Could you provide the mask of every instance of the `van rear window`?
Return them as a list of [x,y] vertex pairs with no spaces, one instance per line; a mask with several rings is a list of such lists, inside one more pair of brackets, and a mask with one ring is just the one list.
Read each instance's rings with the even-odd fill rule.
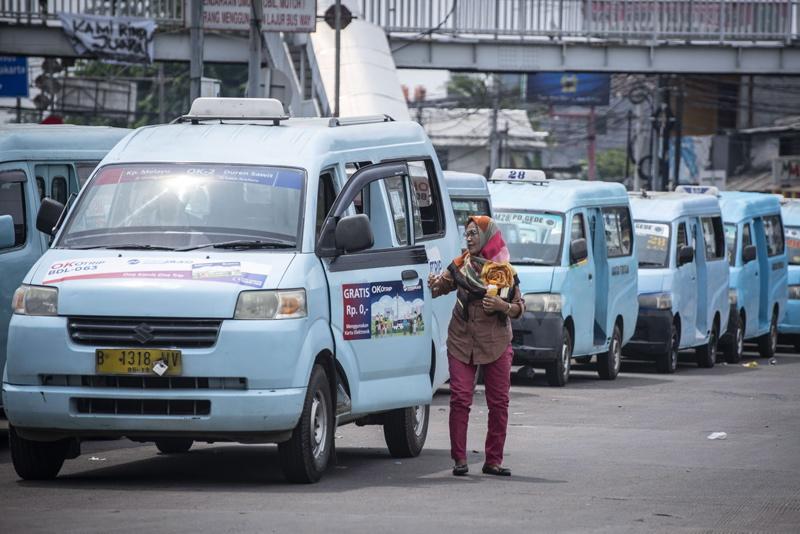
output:
[[469,217],[472,216],[489,215],[489,205],[487,200],[481,199],[451,199],[451,201],[455,215],[457,225],[460,231],[463,232]]
[[646,268],[662,268],[667,266],[669,257],[670,239],[670,228],[669,224],[638,221],[634,224],[635,233],[637,238],[637,254],[639,267]]

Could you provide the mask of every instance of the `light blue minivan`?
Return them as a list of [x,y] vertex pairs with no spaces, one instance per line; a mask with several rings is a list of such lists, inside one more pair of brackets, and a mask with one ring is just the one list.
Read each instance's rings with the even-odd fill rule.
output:
[[639,311],[635,334],[625,349],[625,356],[637,359],[654,359],[658,373],[674,373],[677,367],[679,350],[696,348],[697,364],[701,367],[714,367],[719,337],[727,329],[729,312],[728,291],[729,276],[722,217],[718,200],[715,196],[680,193],[642,193],[631,193],[631,203],[637,240]]
[[491,200],[487,180],[482,174],[453,171],[444,171],[444,176],[457,224],[461,233],[464,231],[468,218],[474,215],[482,215],[491,216]]
[[727,355],[741,352],[741,346],[745,340],[757,340],[760,356],[771,358],[775,354],[778,336],[778,326],[787,310],[788,280],[787,257],[780,203],[777,196],[768,194],[737,192],[724,192],[719,194],[723,218],[730,269],[730,319],[727,333],[723,340],[723,349]]
[[65,205],[70,195],[77,192],[100,161],[117,142],[131,131],[126,129],[91,126],[17,124],[0,126],[0,274],[0,375],[5,364],[7,333],[11,312],[12,295],[30,268],[48,247],[49,236],[37,231],[35,223],[41,199],[50,197]]
[[290,481],[316,482],[331,459],[335,426],[348,423],[381,425],[390,454],[400,457],[418,456],[425,442],[432,392],[447,379],[446,332],[455,297],[432,300],[426,282],[430,272],[459,254],[461,241],[433,147],[419,124],[376,117],[289,120],[277,99],[200,99],[193,102],[190,114],[169,125],[140,128],[123,140],[103,159],[60,225],[61,204],[45,199],[37,223],[40,228],[56,227],[53,245],[30,270],[14,297],[3,391],[10,428],[10,449],[15,470],[24,480],[56,477],[65,459],[75,457],[84,437],[123,437],[156,444],[163,453],[187,452],[194,441],[231,441],[278,444],[281,467]]
[[786,199],[781,202],[782,215],[784,226],[788,267],[788,298],[786,306],[786,312],[782,320],[779,324],[779,341],[793,346],[796,352],[800,352],[800,199]]
[[588,359],[597,354],[597,371],[601,378],[614,379],[619,374],[622,347],[633,336],[638,310],[637,285],[637,262],[634,252],[635,239],[627,191],[621,184],[572,180],[546,180],[543,171],[497,169],[489,185],[495,219],[502,230],[511,255],[511,262],[517,270],[526,305],[524,316],[512,323],[514,359],[517,364],[545,367],[548,384],[561,387],[568,382],[572,357]]

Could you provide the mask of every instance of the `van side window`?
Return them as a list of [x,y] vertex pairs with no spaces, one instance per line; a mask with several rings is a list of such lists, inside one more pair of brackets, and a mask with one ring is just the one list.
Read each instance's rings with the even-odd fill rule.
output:
[[62,204],[66,204],[67,199],[68,195],[67,184],[66,178],[59,176],[55,176],[51,184],[51,188],[52,198],[58,202]]
[[[394,247],[396,243],[401,246],[408,245],[408,210],[405,176],[394,176],[386,179],[376,181],[363,188],[354,198],[348,209],[358,214],[366,214],[370,220],[374,238],[374,245],[370,250],[380,250]],[[386,192],[385,202],[381,189],[381,183]],[[382,209],[381,202],[388,205],[388,210]]]
[[779,255],[784,253],[785,243],[781,217],[777,215],[763,217],[763,219],[767,245],[768,256],[771,257]]
[[577,239],[585,239],[586,236],[585,233],[584,221],[582,215],[578,213],[573,215],[571,226],[571,236],[570,240],[574,241]]
[[632,250],[632,225],[629,210],[625,207],[602,208],[604,220],[606,238],[607,256],[610,258],[626,256],[630,255]]
[[401,177],[395,176],[384,180],[385,185],[392,217],[394,224],[395,234],[397,241],[400,245],[409,245],[407,223],[408,216],[406,208],[406,191],[405,180]]
[[414,220],[414,234],[417,241],[442,235],[444,231],[442,201],[435,173],[435,168],[431,160],[410,162],[408,164],[414,191],[412,198],[412,205]]
[[11,171],[0,171],[0,215],[11,215],[13,221],[15,233],[15,239],[14,243],[10,248],[22,246],[25,242],[27,233],[25,197],[24,187],[25,175],[22,171],[13,170]]
[[79,188],[83,187],[88,179],[99,163],[99,161],[92,162],[76,162],[76,169],[78,180]]
[[701,217],[701,223],[705,247],[705,255],[708,260],[714,260],[723,258],[725,252],[724,235],[722,225],[721,217]]
[[317,197],[316,226],[316,236],[318,236],[325,218],[330,211],[336,196],[333,184],[333,178],[330,172],[325,172],[320,175],[319,180],[319,185]]
[[44,199],[47,195],[46,191],[46,187],[44,178],[40,176],[36,176],[36,183],[40,201]]

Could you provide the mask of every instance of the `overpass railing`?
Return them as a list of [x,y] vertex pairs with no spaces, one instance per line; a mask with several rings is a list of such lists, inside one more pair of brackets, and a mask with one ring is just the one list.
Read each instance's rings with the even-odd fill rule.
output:
[[562,38],[589,38],[627,40],[736,41],[790,41],[797,38],[798,0],[491,0],[360,0],[364,19],[381,26],[391,34],[415,34],[421,37],[432,34],[439,34],[469,37],[517,38],[522,39],[539,37]]
[[0,0],[0,20],[22,24],[46,24],[50,21],[56,20],[58,12],[127,17],[138,17],[154,19],[162,26],[184,26],[185,0]]

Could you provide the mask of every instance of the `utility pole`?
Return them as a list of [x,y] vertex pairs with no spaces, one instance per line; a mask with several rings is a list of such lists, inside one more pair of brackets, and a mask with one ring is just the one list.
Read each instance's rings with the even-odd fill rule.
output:
[[670,184],[670,190],[674,190],[675,186],[679,185],[682,147],[682,120],[684,101],[684,94],[683,81],[682,78],[677,90],[677,101],[676,105],[675,128],[676,132],[675,139],[675,152],[674,173],[674,177]]
[[191,8],[190,47],[190,101],[192,101],[200,96],[201,90],[203,71],[203,49],[204,45],[203,26],[203,0],[190,0],[191,4]]
[[335,22],[334,26],[335,34],[335,74],[334,109],[333,117],[340,117],[340,79],[341,57],[341,0],[336,0],[335,5]]
[[596,180],[596,143],[595,120],[595,108],[592,104],[588,117],[588,180]]
[[499,167],[499,144],[498,119],[500,104],[500,84],[498,75],[494,74],[492,79],[493,101],[493,105],[491,117],[490,146],[490,164],[489,175]]
[[262,51],[262,45],[261,26],[263,18],[263,0],[251,0],[251,10],[249,34],[249,49],[248,76],[247,95],[251,98],[258,98],[263,96],[261,75]]
[[164,68],[163,63],[158,63],[157,68],[158,99],[158,108],[159,123],[162,124],[166,123],[165,96],[165,91]]
[[632,137],[632,126],[633,112],[629,109],[627,113],[627,126],[626,149],[626,153],[624,177],[626,184],[629,183],[630,177],[630,164],[632,153],[631,143]]

